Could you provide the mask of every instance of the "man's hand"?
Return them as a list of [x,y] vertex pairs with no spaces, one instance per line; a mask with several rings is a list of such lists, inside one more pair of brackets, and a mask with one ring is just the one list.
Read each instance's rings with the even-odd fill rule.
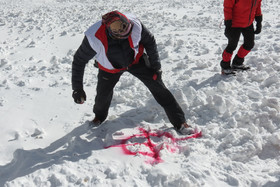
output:
[[255,19],[256,23],[257,22],[255,31],[253,32],[256,34],[257,34],[261,33],[262,27],[262,15],[260,16],[256,16]]
[[79,89],[81,90],[74,90],[72,94],[72,96],[74,100],[75,103],[79,104],[83,104],[84,102],[85,100],[86,102],[86,94],[83,89]]
[[162,72],[162,70],[160,69],[158,70],[157,70],[154,72],[153,79],[156,80],[159,78],[161,78]]
[[230,36],[231,29],[232,25],[232,20],[225,20],[224,22],[225,28],[225,32],[224,33],[227,38],[231,37]]

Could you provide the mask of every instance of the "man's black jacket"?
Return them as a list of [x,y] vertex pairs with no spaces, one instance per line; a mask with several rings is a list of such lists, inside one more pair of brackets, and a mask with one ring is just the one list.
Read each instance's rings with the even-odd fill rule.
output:
[[[84,37],[82,43],[76,52],[73,59],[72,68],[72,90],[79,90],[83,89],[83,78],[85,66],[88,62],[90,60],[97,54],[91,47],[88,41],[87,37]],[[128,39],[120,40],[111,38],[106,32],[108,40],[108,46],[107,57],[112,64],[114,68],[125,68],[129,66],[134,60],[134,51],[130,47]],[[155,39],[152,33],[142,24],[142,28],[140,44],[143,45],[148,56],[151,67],[149,67],[155,70],[155,71],[160,69],[161,67],[159,56]]]

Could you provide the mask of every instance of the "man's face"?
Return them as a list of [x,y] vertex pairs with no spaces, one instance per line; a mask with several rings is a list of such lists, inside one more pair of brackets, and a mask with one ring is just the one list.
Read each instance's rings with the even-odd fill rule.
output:
[[131,25],[124,22],[120,20],[117,20],[112,23],[111,23],[109,27],[109,31],[112,36],[117,39],[124,39],[128,38],[128,37],[130,33],[131,27]]

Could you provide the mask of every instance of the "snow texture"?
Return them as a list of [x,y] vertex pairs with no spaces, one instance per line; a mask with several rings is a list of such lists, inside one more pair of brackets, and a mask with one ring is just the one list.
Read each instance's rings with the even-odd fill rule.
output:
[[[255,47],[247,57],[245,64],[251,66],[251,71],[240,72],[235,76],[221,76],[219,62],[227,41],[224,35],[223,16],[223,0],[194,0],[190,1],[178,0],[154,0],[150,1],[138,0],[102,1],[78,0],[0,0],[0,151],[0,187],[34,187],[79,186],[83,187],[126,186],[141,187],[145,186],[168,187],[225,187],[229,186],[250,187],[280,187],[280,181],[280,23],[279,0],[263,0],[262,7],[264,17],[262,34],[256,36]],[[185,137],[175,132],[163,111],[143,84],[129,73],[124,73],[116,87],[108,118],[100,127],[89,128],[89,121],[93,119],[92,107],[94,103],[97,71],[91,59],[85,70],[84,87],[89,99],[82,105],[78,105],[73,102],[71,84],[71,65],[74,53],[81,43],[86,29],[100,19],[102,15],[113,10],[134,13],[154,34],[158,45],[163,71],[163,80],[183,108],[188,123],[203,131],[203,137],[176,141]],[[149,133],[159,134],[167,131],[168,136],[153,136]],[[150,132],[143,136],[135,136],[145,132]],[[158,156],[148,156],[151,151]],[[127,148],[127,153],[121,148]],[[150,143],[146,144],[149,137]],[[131,152],[136,154],[124,154]]]

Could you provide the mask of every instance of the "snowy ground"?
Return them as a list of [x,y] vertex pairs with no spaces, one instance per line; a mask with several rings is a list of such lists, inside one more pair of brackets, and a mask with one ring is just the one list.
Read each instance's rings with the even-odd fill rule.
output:
[[[145,1],[141,0],[100,1],[80,0],[0,0],[0,133],[0,186],[9,187],[22,186],[26,187],[67,186],[159,186],[190,187],[201,186],[280,187],[280,40],[279,0],[263,0],[263,32],[256,37],[256,45],[245,61],[253,70],[246,72],[240,72],[237,76],[227,77],[221,75],[219,64],[226,41],[223,31],[223,0],[210,0],[176,1],[164,0]],[[124,74],[116,87],[108,119],[101,127],[90,129],[87,122],[93,118],[92,107],[94,102],[97,70],[90,61],[85,73],[85,89],[88,99],[84,105],[75,105],[71,96],[71,66],[73,54],[80,44],[85,30],[105,13],[116,9],[125,12],[134,12],[156,37],[162,62],[163,79],[182,106],[189,124],[196,126],[204,132],[202,138],[185,139],[173,130],[162,109],[155,101],[143,84],[129,74]],[[149,151],[148,139],[154,146],[154,150],[158,157],[140,154]],[[105,148],[107,146],[121,144],[121,139],[129,138],[125,145]],[[124,155],[123,148],[138,154],[134,155]],[[170,134],[157,137],[152,135],[164,132]],[[143,137],[130,137],[143,133]]]

